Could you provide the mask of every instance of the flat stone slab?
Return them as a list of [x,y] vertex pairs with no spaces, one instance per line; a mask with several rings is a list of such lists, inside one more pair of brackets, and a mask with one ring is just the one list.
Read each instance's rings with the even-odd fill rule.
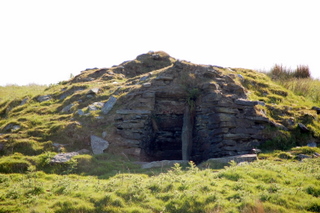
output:
[[103,114],[108,114],[111,110],[115,104],[117,100],[117,98],[113,96],[112,95],[109,99],[104,105],[101,110]]
[[45,96],[41,96],[37,97],[37,101],[40,102],[42,102],[47,101],[52,99],[52,96],[50,95],[43,95]]
[[117,110],[116,113],[119,114],[125,115],[130,114],[151,114],[151,111],[149,110]]
[[163,160],[161,161],[155,161],[147,163],[143,162],[141,162],[141,168],[144,169],[156,168],[168,166],[175,166],[173,165],[177,163],[180,164],[187,164],[188,162],[189,161],[179,160]]
[[68,161],[74,156],[79,155],[79,153],[77,152],[71,152],[67,153],[61,153],[56,155],[52,158],[50,162],[53,163],[63,163]]
[[236,163],[245,162],[252,162],[256,160],[257,160],[257,154],[246,154],[244,155],[239,155],[226,157],[218,158],[212,158],[207,160],[206,162],[210,163],[214,163],[227,164],[231,162],[231,161],[235,161]]
[[264,102],[260,101],[252,101],[244,99],[237,99],[233,102],[235,102],[235,104],[246,106],[251,106],[260,105],[264,106],[265,104]]

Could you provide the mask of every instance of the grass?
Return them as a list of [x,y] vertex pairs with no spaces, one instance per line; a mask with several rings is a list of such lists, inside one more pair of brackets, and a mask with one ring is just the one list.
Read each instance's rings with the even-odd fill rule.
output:
[[272,212],[318,212],[320,208],[320,187],[319,183],[320,175],[320,159],[310,159],[299,163],[287,161],[279,162],[267,160],[261,160],[250,164],[232,165],[219,171],[208,169],[200,170],[191,162],[188,167],[184,169],[177,164],[167,172],[149,176],[141,173],[120,173],[108,179],[99,178],[91,176],[47,174],[43,172],[30,172],[26,174],[0,174],[0,212],[175,212]]
[[293,78],[294,79],[286,80],[280,80],[276,81],[278,84],[289,90],[290,90],[296,94],[296,95],[304,97],[310,100],[316,104],[320,104],[320,81],[308,78],[301,79]]
[[43,93],[43,92],[47,87],[48,86],[44,85],[31,84],[26,86],[10,85],[4,86],[0,86],[0,103],[8,100],[12,100],[18,98],[18,99],[24,97],[32,97]]

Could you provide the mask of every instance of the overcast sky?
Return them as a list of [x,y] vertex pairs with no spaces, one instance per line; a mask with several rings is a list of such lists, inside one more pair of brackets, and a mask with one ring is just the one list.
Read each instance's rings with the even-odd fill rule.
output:
[[44,84],[56,83],[63,80],[68,80],[71,74],[76,75],[87,68],[100,67],[110,67],[127,60],[133,60],[137,55],[151,51],[163,50],[176,58],[190,61],[194,63],[218,65],[228,67],[240,67],[261,70],[268,70],[275,64],[280,64],[293,69],[298,65],[308,65],[313,76],[320,78],[320,59],[319,0],[270,0],[266,1],[258,0],[199,0],[195,1],[165,0],[158,1],[146,0],[90,0],[85,1],[79,0],[0,0],[0,85],[14,84],[23,85],[31,83]]

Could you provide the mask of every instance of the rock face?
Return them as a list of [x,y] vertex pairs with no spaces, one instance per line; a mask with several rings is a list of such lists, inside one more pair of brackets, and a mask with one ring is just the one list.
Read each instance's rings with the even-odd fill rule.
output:
[[[131,149],[140,149],[139,156],[141,160],[148,161],[175,160],[191,160],[198,162],[217,157],[232,156],[252,153],[252,149],[265,141],[263,131],[266,125],[275,125],[258,110],[258,105],[265,105],[260,101],[248,101],[244,88],[238,82],[243,80],[232,71],[224,72],[213,66],[197,65],[182,61],[177,61],[170,66],[163,70],[152,72],[156,77],[146,78],[143,84],[148,83],[147,87],[141,84],[140,88],[119,99],[119,102],[126,103],[119,107],[114,118],[116,133],[124,147]],[[126,75],[126,64],[123,69]],[[184,146],[181,144],[189,144]]]

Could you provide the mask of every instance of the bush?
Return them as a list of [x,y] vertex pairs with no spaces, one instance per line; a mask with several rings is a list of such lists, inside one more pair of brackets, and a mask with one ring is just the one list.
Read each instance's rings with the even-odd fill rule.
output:
[[271,69],[270,74],[272,79],[276,80],[280,80],[280,79],[282,80],[292,78],[292,70],[291,70],[287,68],[282,65],[279,65],[277,64]]
[[300,78],[298,79],[305,78],[310,78],[311,76],[309,68],[307,65],[299,65],[293,72],[291,69],[287,68],[282,65],[277,65],[277,64],[271,69],[270,74],[272,79],[277,80],[286,80],[294,78]]
[[310,78],[311,76],[309,68],[307,65],[299,65],[293,74],[293,77],[298,78]]

